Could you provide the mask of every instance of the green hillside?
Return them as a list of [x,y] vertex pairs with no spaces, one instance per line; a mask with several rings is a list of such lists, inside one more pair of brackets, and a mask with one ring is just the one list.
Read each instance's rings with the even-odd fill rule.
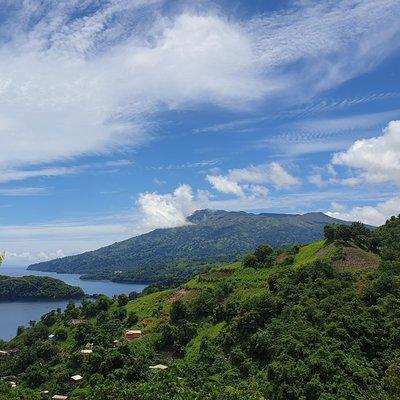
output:
[[82,298],[84,295],[83,289],[69,285],[60,280],[48,277],[31,276],[15,277],[4,276],[0,275],[0,301],[9,300],[43,299],[59,299]]
[[324,226],[340,222],[321,213],[310,213],[302,215],[270,214],[255,214],[239,212],[200,210],[188,218],[189,225],[170,229],[160,229],[93,251],[32,265],[28,269],[48,271],[88,274],[87,278],[103,278],[122,281],[126,280],[152,282],[167,280],[175,282],[183,281],[205,269],[210,264],[235,261],[247,252],[253,251],[259,243],[268,243],[275,247],[283,247],[298,243],[303,244],[322,239]]
[[[139,298],[128,302],[125,295],[112,300],[100,295],[92,304],[85,300],[78,309],[71,304],[65,313],[50,313],[30,329],[23,331],[11,342],[3,344],[2,349],[19,349],[15,354],[0,358],[0,376],[10,376],[18,383],[15,389],[5,382],[0,385],[0,399],[40,399],[40,391],[47,390],[52,394],[68,394],[70,400],[132,400],[169,399],[288,400],[348,400],[394,400],[400,397],[400,252],[391,236],[400,233],[400,216],[372,233],[359,224],[348,226],[337,225],[325,230],[325,240],[301,247],[294,246],[281,252],[263,244],[240,262],[220,265],[194,277],[176,289],[153,292],[149,289]],[[140,329],[144,334],[141,338],[128,342],[121,339],[126,328]],[[93,343],[93,354],[84,358],[80,352],[89,343]],[[83,378],[81,385],[70,384],[70,376],[80,374]],[[148,367],[159,364],[167,366],[166,370],[153,370]],[[54,343],[46,340],[50,333],[56,334],[58,341]],[[114,347],[113,339],[121,340],[120,347]],[[81,324],[73,325],[71,321],[78,318]]]

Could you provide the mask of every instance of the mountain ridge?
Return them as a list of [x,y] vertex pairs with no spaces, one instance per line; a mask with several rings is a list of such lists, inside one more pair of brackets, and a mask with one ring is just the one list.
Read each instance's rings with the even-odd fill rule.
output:
[[255,214],[242,211],[230,211],[205,209],[196,211],[187,218],[188,225],[172,228],[162,228],[137,236],[89,252],[30,265],[29,270],[53,271],[64,273],[99,274],[107,278],[107,274],[112,274],[116,271],[128,271],[130,280],[139,280],[153,282],[162,269],[162,275],[168,276],[168,265],[174,264],[174,268],[184,268],[187,263],[196,263],[201,264],[227,262],[234,261],[247,252],[252,251],[259,243],[268,243],[275,247],[283,247],[295,244],[303,244],[319,240],[323,237],[323,227],[333,223],[348,223],[330,217],[322,213],[290,214],[273,214],[267,213]]

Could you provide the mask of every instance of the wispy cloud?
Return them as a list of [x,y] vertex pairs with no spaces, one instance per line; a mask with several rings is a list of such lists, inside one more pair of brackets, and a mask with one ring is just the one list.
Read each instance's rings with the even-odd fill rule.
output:
[[95,249],[127,238],[145,232],[144,227],[135,222],[135,214],[131,212],[121,214],[100,216],[90,216],[81,218],[39,222],[30,224],[18,225],[9,225],[1,224],[0,229],[0,251],[7,251],[7,263],[12,264],[24,264],[41,261],[56,257],[62,254],[69,255]]
[[46,193],[48,189],[44,187],[20,187],[18,188],[4,188],[0,189],[0,196],[28,196],[45,194]]
[[399,27],[397,22],[400,6],[397,0],[372,1],[303,2],[286,11],[260,15],[250,20],[237,21],[233,18],[205,10],[191,10],[190,4],[182,11],[166,14],[161,1],[121,1],[99,2],[92,0],[84,2],[66,0],[37,5],[32,2],[19,2],[3,20],[0,47],[0,134],[2,141],[0,168],[4,170],[69,160],[77,156],[112,152],[116,149],[138,146],[152,137],[155,115],[162,110],[183,109],[207,103],[227,108],[245,109],[260,100],[286,97],[294,102],[341,83],[371,69],[398,48]]
[[0,183],[23,180],[32,178],[51,177],[69,175],[92,171],[103,172],[114,172],[119,170],[119,169],[133,165],[133,161],[121,159],[123,160],[116,160],[101,162],[96,162],[72,166],[58,166],[35,169],[0,169]]
[[83,170],[82,168],[76,167],[53,167],[51,168],[46,168],[31,170],[16,170],[18,169],[10,170],[0,170],[0,183],[23,180],[30,178],[45,177],[51,177],[64,175],[75,174]]
[[360,114],[330,118],[321,118],[307,119],[302,121],[289,123],[279,128],[280,133],[276,135],[258,142],[258,146],[273,146],[283,152],[289,154],[303,154],[319,152],[337,151],[347,148],[358,137],[365,137],[366,133],[372,134],[383,127],[392,119],[400,116],[400,110],[394,110],[376,113]]
[[214,167],[220,163],[220,161],[218,160],[200,160],[202,161],[184,163],[182,164],[169,164],[154,166],[147,167],[147,169],[152,170],[168,170],[166,171],[175,170],[183,170],[190,169],[205,168],[209,168]]

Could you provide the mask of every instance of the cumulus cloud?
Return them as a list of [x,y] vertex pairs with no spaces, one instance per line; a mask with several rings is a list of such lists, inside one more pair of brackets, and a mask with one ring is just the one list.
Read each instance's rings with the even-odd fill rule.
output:
[[300,183],[298,179],[290,174],[277,162],[273,162],[268,164],[264,164],[238,169],[233,169],[229,170],[227,175],[207,175],[206,179],[212,185],[215,190],[225,194],[233,194],[239,197],[245,196],[247,192],[257,196],[266,196],[268,193],[268,189],[258,184],[270,184],[279,190],[289,188]]
[[228,108],[247,107],[253,102],[277,95],[303,96],[305,88],[312,94],[338,84],[373,67],[393,52],[399,46],[397,17],[400,7],[397,0],[372,1],[303,2],[288,10],[260,15],[248,20],[237,21],[229,15],[214,14],[208,10],[192,11],[190,5],[171,13],[171,8],[163,7],[165,1],[115,0],[106,2],[62,0],[55,2],[46,1],[37,5],[31,1],[18,2],[8,9],[1,27],[0,58],[0,136],[3,142],[0,157],[0,170],[68,160],[78,156],[111,152],[118,149],[137,146],[150,139],[155,115],[160,111],[185,108],[206,103]]
[[150,229],[176,227],[188,224],[186,217],[193,213],[196,209],[201,208],[204,201],[204,193],[199,193],[195,196],[192,189],[189,185],[184,184],[176,188],[173,193],[161,194],[154,192],[140,193],[138,200],[139,209],[141,224],[146,230]]
[[394,215],[400,215],[400,197],[394,197],[384,202],[380,202],[375,206],[360,206],[349,209],[346,208],[337,203],[333,204],[333,210],[326,212],[327,215],[344,220],[351,221],[360,221],[371,225],[378,226],[384,224],[387,219]]
[[242,188],[238,183],[227,176],[218,175],[212,176],[214,175],[208,175],[206,179],[207,179],[214,189],[222,193],[227,194],[233,194],[237,196],[244,196],[244,192]]
[[396,184],[400,184],[400,121],[391,121],[383,131],[383,135],[367,139],[358,140],[352,144],[348,150],[334,155],[332,161],[333,164],[347,167],[357,170],[359,180],[375,183],[386,182],[392,182]]

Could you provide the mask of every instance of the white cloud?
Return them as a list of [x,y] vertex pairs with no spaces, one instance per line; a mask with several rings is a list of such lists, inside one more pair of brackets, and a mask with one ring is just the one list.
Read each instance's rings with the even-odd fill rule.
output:
[[71,175],[80,173],[84,171],[89,172],[89,171],[106,172],[114,172],[124,167],[130,167],[134,162],[127,160],[110,160],[112,161],[96,162],[72,166],[58,166],[35,169],[0,169],[0,183],[24,180],[31,178],[44,177],[49,177]]
[[0,251],[6,251],[7,255],[6,261],[9,265],[18,264],[26,265],[34,262],[43,261],[64,255],[70,255],[96,249],[114,242],[123,240],[146,231],[141,225],[137,215],[131,213],[98,217],[88,217],[79,219],[61,220],[22,225],[0,225]]
[[400,185],[400,121],[391,121],[380,136],[369,139],[364,139],[358,140],[351,145],[348,150],[334,155],[332,161],[333,164],[339,165],[352,168],[357,171],[359,180],[375,183],[384,182],[393,182]]
[[251,42],[235,25],[219,17],[183,14],[169,18],[157,16],[146,6],[136,13],[139,19],[143,11],[153,22],[113,45],[101,47],[98,41],[118,26],[107,26],[114,16],[116,25],[121,21],[122,16],[113,14],[121,8],[113,5],[91,16],[69,22],[68,18],[73,11],[65,7],[57,11],[54,19],[44,18],[25,35],[18,26],[11,41],[0,44],[0,135],[2,139],[2,151],[0,155],[0,167],[5,167],[52,162],[90,153],[104,153],[125,145],[135,146],[150,138],[146,133],[149,129],[149,119],[156,112],[164,109],[181,108],[194,102],[210,102],[221,106],[234,107],[247,101],[262,98],[267,90],[255,65]]
[[45,194],[47,192],[47,188],[43,187],[20,187],[18,188],[8,188],[0,189],[0,196],[28,196]]
[[[85,4],[88,13],[79,1],[65,0],[37,5],[32,2],[22,2],[13,9],[2,24],[1,33],[5,39],[0,44],[0,134],[2,145],[0,169],[10,169],[70,159],[78,156],[111,152],[121,148],[137,146],[151,138],[154,116],[159,111],[192,107],[196,104],[210,103],[223,107],[245,107],[258,100],[277,95],[290,95],[290,99],[304,98],[304,89],[311,94],[335,85],[374,67],[397,48],[399,3],[395,0],[372,1],[306,2],[288,10],[263,15],[250,20],[241,21],[208,12],[191,12],[189,3],[183,12],[166,15],[161,1],[121,1],[100,2],[88,0]],[[286,68],[295,65],[300,68]]]
[[[265,64],[270,67],[297,64],[296,74],[302,88],[313,91],[326,89],[345,81],[376,66],[379,62],[399,46],[398,39],[399,27],[396,22],[400,7],[399,3],[395,0],[367,1],[348,0],[350,1],[316,1],[296,2],[297,8],[255,18],[252,24],[252,31],[257,38],[257,47]],[[307,81],[311,84],[309,89],[303,84]],[[300,86],[292,79],[293,87]]]
[[51,177],[64,175],[73,174],[80,172],[83,168],[75,167],[53,167],[51,168],[46,168],[30,170],[15,170],[17,169],[9,170],[0,170],[0,183],[8,182],[13,181],[24,180],[29,178],[42,177]]
[[[322,167],[321,169],[319,169],[323,172],[318,172],[308,177],[308,181],[313,184],[320,188],[325,187],[331,184],[335,184],[347,186],[351,187],[356,186],[362,183],[361,179],[357,177],[348,177],[342,178],[337,176],[337,175],[325,177],[321,173],[326,171]],[[326,169],[329,170],[329,164]]]
[[400,197],[394,197],[384,202],[380,202],[375,206],[359,206],[346,210],[344,206],[340,206],[336,202],[333,206],[335,210],[326,212],[327,215],[344,220],[351,221],[360,221],[371,225],[378,226],[384,224],[387,219],[394,215],[400,215]]
[[33,263],[44,261],[48,261],[56,258],[60,258],[65,256],[64,251],[60,249],[53,252],[48,252],[40,251],[36,253],[26,252],[18,253],[5,251],[5,257],[6,261],[11,265],[18,265],[23,264],[27,265]]
[[206,179],[210,182],[214,189],[222,193],[229,194],[233,194],[240,197],[245,195],[245,193],[249,191],[254,195],[264,196],[268,193],[268,189],[262,186],[254,186],[254,184],[270,184],[279,190],[289,188],[299,184],[300,182],[297,178],[288,173],[281,165],[276,162],[270,162],[272,163],[252,166],[245,168],[229,170],[227,175],[207,175]]
[[250,184],[249,189],[251,193],[254,197],[265,197],[267,196],[269,192],[267,188],[265,186],[259,185],[251,185]]
[[193,213],[196,209],[201,208],[204,197],[198,195],[197,198],[193,193],[192,188],[188,185],[182,184],[173,193],[163,194],[145,192],[139,195],[138,201],[141,224],[145,230],[160,228],[165,228],[182,226],[187,224],[186,217]]
[[213,175],[207,175],[206,179],[207,179],[214,189],[222,193],[227,194],[233,194],[240,197],[244,196],[244,192],[241,186],[235,181],[231,179],[231,177],[219,175],[211,176]]
[[297,185],[300,183],[298,179],[289,174],[280,164],[274,162],[269,165],[269,178],[265,181],[270,182],[278,189],[282,189]]
[[400,109],[390,111],[364,114],[358,114],[346,117],[306,119],[300,122],[289,123],[284,125],[280,128],[282,132],[261,142],[262,147],[273,145],[285,154],[291,154],[295,155],[322,152],[340,151],[346,149],[361,135],[364,138],[366,133],[372,133],[377,131],[385,126],[387,122],[400,116]]

